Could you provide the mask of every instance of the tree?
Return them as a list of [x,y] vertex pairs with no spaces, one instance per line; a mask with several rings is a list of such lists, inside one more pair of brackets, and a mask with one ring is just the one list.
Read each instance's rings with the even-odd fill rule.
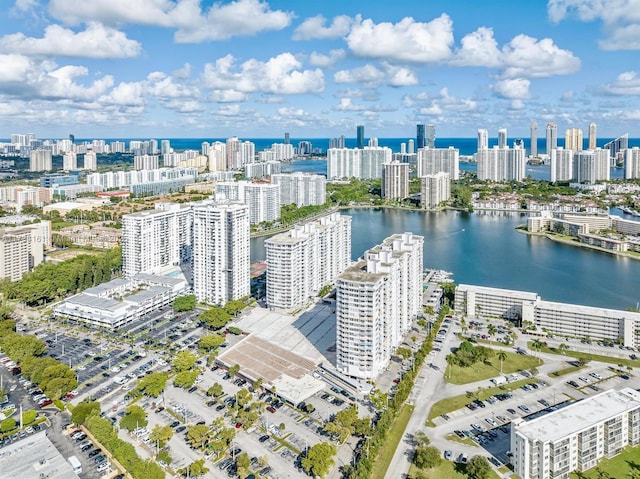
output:
[[198,348],[204,351],[210,351],[218,348],[226,341],[225,337],[218,334],[211,334],[209,335],[205,335],[201,337],[198,343]]
[[414,442],[415,442],[417,446],[427,446],[430,444],[430,440],[423,430],[418,430],[414,435]]
[[205,466],[205,459],[199,459],[190,464],[187,468],[188,475],[191,477],[199,477],[204,475],[208,473],[210,469]]
[[173,437],[174,431],[169,425],[156,424],[152,430],[149,436],[151,442],[154,446],[156,445],[161,448],[165,446],[168,441]]
[[71,420],[74,424],[79,425],[84,424],[86,420],[89,416],[96,415],[100,415],[100,406],[99,402],[95,401],[87,402],[89,401],[83,401],[76,405],[73,409],[71,415]]
[[492,337],[496,334],[497,330],[496,326],[493,324],[489,324],[487,328],[488,335],[491,337]]
[[497,353],[497,357],[500,361],[500,374],[504,373],[503,372],[503,363],[508,357],[506,352],[502,350],[501,350]]
[[248,473],[251,465],[251,461],[248,454],[246,452],[241,454],[237,457],[236,462],[238,470],[240,477],[245,477]]
[[132,431],[139,427],[144,427],[148,424],[147,418],[147,414],[145,410],[141,407],[136,405],[132,405],[127,408],[125,416],[120,420],[120,427],[129,431]]
[[244,308],[245,306],[244,302],[240,300],[231,300],[224,306],[224,310],[231,316],[234,316]]
[[439,450],[432,446],[419,446],[415,450],[413,458],[413,463],[419,468],[424,469],[437,467],[442,461],[441,455]]
[[373,405],[376,410],[381,410],[387,406],[388,402],[388,394],[383,392],[378,389],[373,389],[369,395],[369,399]]
[[176,374],[174,378],[173,383],[175,387],[180,387],[185,389],[189,388],[194,385],[195,382],[200,373],[198,370],[188,370],[186,371],[182,371]]
[[185,438],[187,442],[194,447],[202,448],[209,437],[209,433],[210,431],[208,426],[200,424],[187,427],[186,437]]
[[138,380],[136,389],[142,393],[154,397],[158,397],[164,390],[166,386],[166,382],[168,381],[168,372],[154,372]]
[[219,397],[220,396],[224,393],[223,387],[219,383],[215,383],[207,390],[206,394],[209,396]]
[[34,422],[37,416],[37,411],[33,410],[27,410],[22,413],[22,424],[24,425],[28,425]]
[[226,311],[222,308],[218,307],[212,307],[212,308],[202,313],[197,318],[208,327],[212,329],[217,330],[223,328],[231,319],[231,315]]
[[180,312],[187,311],[191,311],[195,309],[196,303],[196,295],[183,295],[185,296],[180,296],[174,299],[172,306],[175,311]]
[[469,479],[487,479],[491,471],[491,467],[487,459],[483,456],[476,455],[471,458],[468,462],[466,470],[467,475]]
[[411,349],[404,347],[401,347],[397,348],[396,353],[397,355],[402,357],[405,361],[412,357],[412,353]]
[[187,371],[193,367],[196,363],[198,358],[194,354],[189,351],[181,351],[177,353],[173,361],[173,369],[177,372]]
[[0,422],[0,431],[3,432],[7,432],[12,430],[15,429],[17,424],[15,419],[11,418],[8,418]]
[[566,350],[568,349],[568,345],[565,343],[561,343],[558,347],[562,355],[565,355]]
[[335,462],[333,457],[336,453],[336,447],[329,443],[322,442],[314,445],[308,450],[306,456],[302,459],[301,464],[304,470],[309,474],[322,477],[326,476]]
[[170,455],[169,451],[168,451],[164,449],[159,451],[156,460],[160,462],[163,462],[168,465],[172,463],[172,458]]
[[237,363],[229,368],[229,373],[232,377],[236,375],[240,370],[240,367]]

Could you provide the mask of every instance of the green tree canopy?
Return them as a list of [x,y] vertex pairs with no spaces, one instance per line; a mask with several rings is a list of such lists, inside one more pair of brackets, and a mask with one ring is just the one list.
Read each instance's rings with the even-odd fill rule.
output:
[[93,415],[100,415],[100,406],[99,402],[95,401],[83,401],[76,405],[73,409],[71,415],[71,420],[74,424],[79,425],[84,424],[87,418]]
[[143,408],[136,405],[132,405],[127,408],[126,413],[120,421],[120,427],[129,431],[132,431],[139,427],[144,427],[148,424],[147,418],[147,414]]
[[179,351],[176,355],[173,361],[173,369],[177,372],[181,372],[186,371],[192,368],[196,364],[197,360],[197,356],[189,351]]
[[201,337],[198,343],[198,348],[205,351],[208,351],[216,349],[226,341],[225,337],[218,334],[208,334],[210,335],[205,335]]
[[164,447],[169,440],[173,437],[174,432],[172,428],[168,425],[156,424],[151,431],[149,437],[154,446],[157,443],[160,448]]
[[200,373],[198,370],[188,370],[186,371],[182,371],[176,374],[173,381],[174,386],[184,388],[186,389],[192,387]]
[[491,469],[491,467],[487,459],[483,456],[476,455],[471,458],[468,463],[466,469],[467,475],[469,479],[488,479]]
[[439,450],[432,446],[418,446],[415,451],[413,458],[413,462],[417,467],[422,469],[431,468],[437,467],[442,461],[441,455]]
[[334,463],[334,457],[336,453],[336,448],[333,444],[322,442],[316,444],[309,449],[306,455],[301,462],[303,469],[309,474],[314,476],[325,477],[329,472]]
[[166,382],[168,381],[168,372],[154,372],[138,380],[136,388],[139,391],[143,394],[154,397],[158,397],[164,390],[166,386]]
[[172,304],[173,309],[178,312],[191,311],[195,309],[196,303],[196,296],[192,294],[190,295],[186,295],[175,298]]
[[223,328],[231,319],[231,315],[226,311],[222,308],[218,307],[213,307],[206,311],[205,311],[198,316],[199,321],[201,321],[205,325],[210,328],[216,330]]

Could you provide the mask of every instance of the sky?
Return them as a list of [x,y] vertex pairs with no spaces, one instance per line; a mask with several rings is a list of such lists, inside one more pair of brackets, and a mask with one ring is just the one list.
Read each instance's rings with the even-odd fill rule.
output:
[[599,137],[610,138],[629,132],[630,137],[640,137],[640,0],[396,0],[300,1],[269,0],[0,0],[0,139],[15,133],[33,132],[40,138],[65,137],[71,133],[80,138],[165,137],[169,138],[280,137],[287,131],[294,138],[355,137],[356,125],[365,125],[365,137],[413,137],[418,123],[435,124],[437,137],[475,137],[479,128],[487,128],[494,138],[499,128],[507,128],[509,137],[529,137],[530,123],[536,120],[541,137],[548,122],[557,122],[559,135],[572,126],[587,132],[590,122],[596,122]]

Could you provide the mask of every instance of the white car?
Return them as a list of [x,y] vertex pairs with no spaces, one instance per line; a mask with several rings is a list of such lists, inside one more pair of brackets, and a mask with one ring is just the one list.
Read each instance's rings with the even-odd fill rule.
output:
[[9,390],[11,392],[15,391],[17,387],[16,385],[12,385]]
[[108,462],[104,462],[96,467],[96,471],[99,472],[103,472],[109,469],[110,468],[110,464]]

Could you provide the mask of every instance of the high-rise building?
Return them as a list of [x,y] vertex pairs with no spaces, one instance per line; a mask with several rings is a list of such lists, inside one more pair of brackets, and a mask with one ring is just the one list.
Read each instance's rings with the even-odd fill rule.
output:
[[68,151],[64,153],[63,158],[63,170],[67,171],[76,170],[77,168],[77,154],[73,151]]
[[623,150],[624,160],[624,179],[635,179],[640,178],[640,147],[634,147]]
[[449,173],[443,172],[433,173],[421,177],[421,208],[426,209],[433,209],[439,207],[441,203],[449,200],[451,196],[450,179]]
[[612,159],[617,160],[621,152],[629,147],[628,144],[628,133],[625,134],[611,141],[604,145],[604,149],[609,150],[609,157]]
[[506,128],[502,128],[498,130],[498,147],[500,148],[504,148],[508,145],[507,140],[507,130]]
[[573,177],[576,182],[581,183],[594,184],[599,181],[610,180],[609,152],[604,149],[596,148],[596,150],[576,151],[573,157]]
[[267,183],[254,183],[246,181],[232,181],[228,182],[218,182],[215,187],[215,199],[221,201],[238,201],[249,206],[249,215],[251,224],[258,224],[264,222],[273,222],[280,218],[280,189],[278,185]]
[[250,239],[249,206],[237,203],[215,203],[210,200],[193,205],[193,290],[197,300],[205,303],[223,305],[232,300],[237,300],[250,294]]
[[532,121],[530,125],[530,156],[535,159],[538,155],[537,143],[538,139],[537,130],[537,122]]
[[431,124],[427,124],[426,127],[425,135],[426,137],[426,141],[425,146],[429,148],[435,148],[436,133],[436,129],[435,125]]
[[218,141],[216,141],[209,146],[209,168],[208,168],[210,172],[217,171],[227,171],[227,161],[226,144]]
[[415,144],[413,139],[409,139],[408,142],[407,153],[410,154],[410,155],[415,154]]
[[478,129],[478,136],[477,149],[479,150],[488,148],[488,130],[484,129]]
[[152,155],[145,154],[141,155],[134,155],[134,170],[154,170],[159,168],[159,155]]
[[566,130],[565,137],[565,149],[569,149],[575,151],[583,151],[583,133],[581,129],[577,128],[570,128]]
[[522,146],[511,148],[508,147],[502,148],[495,146],[492,148],[482,149],[478,151],[476,155],[477,161],[477,171],[478,179],[482,180],[497,181],[522,181],[525,176],[525,170],[526,164],[525,151]]
[[124,142],[120,141],[112,141],[114,142],[110,142],[109,147],[110,152],[113,153],[125,153],[126,149],[126,146]]
[[557,125],[554,123],[547,123],[546,128],[546,148],[545,153],[550,156],[550,152],[557,147]]
[[382,197],[387,200],[391,200],[403,199],[409,196],[409,164],[396,161],[382,164],[382,184],[381,188],[382,192]]
[[266,298],[268,307],[289,311],[304,307],[326,285],[333,284],[337,277],[351,262],[351,217],[334,213],[312,222],[297,226],[288,231],[265,240],[267,271]]
[[97,156],[95,151],[89,150],[84,155],[83,169],[92,171],[97,170]]
[[597,143],[597,126],[595,122],[591,122],[589,125],[588,136],[588,150],[592,150],[596,149]]
[[358,125],[357,128],[357,140],[356,144],[358,149],[362,149],[365,145],[364,140],[364,126],[362,125]]
[[160,153],[164,155],[166,154],[170,154],[172,151],[171,145],[170,144],[170,140],[161,140],[161,146]]
[[30,171],[34,172],[43,171],[52,171],[52,154],[51,150],[39,148],[37,149],[31,150],[30,157]]
[[336,279],[336,366],[339,371],[349,376],[365,379],[375,379],[388,366],[392,353],[401,343],[413,320],[421,310],[422,292],[422,264],[424,238],[409,232],[388,237],[381,244],[365,252],[362,259],[345,269]]
[[426,146],[426,125],[422,124],[418,124],[416,130],[416,145],[418,149],[425,148]]
[[287,132],[285,132],[284,137],[284,143],[288,145],[290,144],[290,134]]
[[342,178],[356,178],[360,179],[375,178],[381,178],[382,172],[382,164],[386,162],[390,162],[392,158],[392,152],[390,148],[386,147],[367,147],[361,149],[355,148],[334,149],[330,148],[327,153],[327,176],[329,179]]
[[511,422],[511,462],[518,477],[525,479],[568,479],[575,470],[581,472],[594,468],[602,458],[611,458],[617,455],[627,447],[640,444],[640,393],[632,388],[625,388],[621,390],[608,390],[530,420],[518,418]]
[[569,181],[573,179],[573,159],[574,151],[558,147],[550,151],[550,182]]
[[326,203],[326,177],[322,175],[308,174],[300,172],[289,174],[273,174],[270,181],[280,187],[280,206],[295,204],[298,208],[311,205],[322,205]]
[[419,177],[440,172],[445,172],[449,173],[451,179],[455,180],[459,179],[459,149],[452,147],[447,148],[427,148],[419,149],[417,155],[417,176]]
[[11,231],[0,231],[0,279],[7,279],[10,281],[19,281],[30,269],[31,235],[31,231],[27,229],[12,229]]

